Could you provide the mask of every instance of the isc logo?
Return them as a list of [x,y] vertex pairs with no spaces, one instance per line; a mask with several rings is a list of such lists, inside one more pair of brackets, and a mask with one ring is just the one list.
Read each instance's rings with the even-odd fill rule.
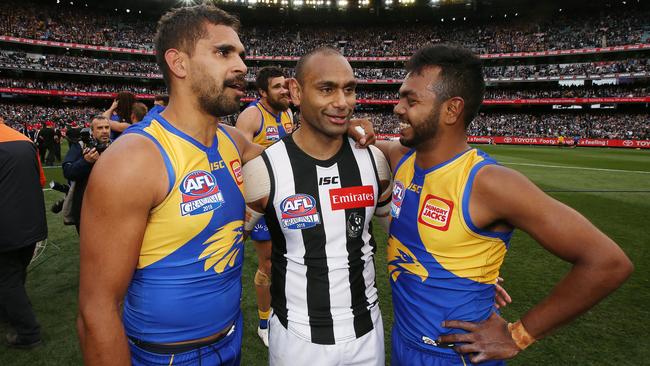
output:
[[185,177],[181,184],[181,189],[182,193],[193,196],[202,196],[210,192],[216,185],[215,179],[213,175],[206,171],[193,171]]
[[319,183],[317,184],[321,185],[338,184],[339,182],[339,177],[337,176],[334,176],[330,177],[320,177],[319,179]]

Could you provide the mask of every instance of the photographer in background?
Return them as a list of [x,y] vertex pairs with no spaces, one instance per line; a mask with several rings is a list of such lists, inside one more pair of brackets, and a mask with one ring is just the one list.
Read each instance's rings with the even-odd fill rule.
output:
[[90,130],[86,129],[81,130],[78,143],[72,144],[63,162],[63,172],[66,179],[73,181],[66,200],[70,200],[70,218],[79,233],[81,205],[88,178],[94,164],[98,159],[101,153],[107,148],[110,143],[110,127],[108,118],[101,115],[97,115],[92,118]]

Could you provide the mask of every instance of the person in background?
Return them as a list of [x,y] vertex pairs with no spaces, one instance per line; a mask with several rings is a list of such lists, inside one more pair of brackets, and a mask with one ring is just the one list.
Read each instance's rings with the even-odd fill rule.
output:
[[113,102],[110,108],[102,114],[110,121],[111,134],[110,139],[114,140],[118,138],[124,130],[128,128],[132,123],[132,110],[133,106],[136,101],[135,95],[130,92],[125,91],[118,93],[117,97]]
[[25,288],[27,269],[38,242],[47,239],[47,227],[44,200],[42,189],[45,183],[45,179],[36,148],[30,139],[0,122],[0,193],[0,255],[0,316],[8,321],[13,330],[5,337],[8,347],[29,349],[42,344],[39,322],[38,324]]

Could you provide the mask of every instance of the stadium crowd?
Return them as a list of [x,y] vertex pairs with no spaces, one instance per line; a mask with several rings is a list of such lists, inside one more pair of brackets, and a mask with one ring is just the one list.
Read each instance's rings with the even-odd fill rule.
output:
[[163,85],[151,84],[146,85],[129,83],[121,84],[74,81],[31,79],[0,78],[0,87],[11,88],[37,89],[44,90],[60,90],[82,92],[109,92],[116,93],[123,90],[126,90],[136,94],[166,94],[167,90]]
[[[650,87],[643,84],[627,86],[595,86],[587,87],[583,86],[511,89],[494,88],[490,87],[486,90],[485,99],[525,99],[548,98],[590,98],[613,97],[645,97],[650,96]],[[138,94],[147,94],[154,95],[167,93],[166,88],[162,85],[151,83],[146,85],[130,83],[124,84],[55,80],[0,78],[0,87],[46,90],[55,90],[85,92],[102,92],[115,93],[125,90]],[[356,93],[358,99],[395,100],[399,97],[396,88],[388,90],[370,90],[359,88]],[[258,98],[257,92],[250,88],[247,92],[247,98]]]
[[[409,55],[422,45],[428,43],[453,42],[481,53],[493,53],[550,50],[608,46],[648,42],[648,23],[642,19],[650,19],[650,14],[629,10],[613,9],[596,17],[592,14],[570,14],[558,12],[544,21],[532,23],[511,14],[507,17],[486,22],[449,18],[437,24],[393,25],[387,24],[380,26],[335,28],[291,26],[259,26],[245,23],[240,33],[250,55],[283,55],[300,56],[310,49],[323,45],[335,46],[348,56],[386,56]],[[35,4],[28,7],[22,2],[12,0],[0,3],[0,34],[28,38],[130,48],[152,49],[155,21],[140,14],[106,14],[76,6]]]
[[[578,136],[582,138],[630,139],[650,140],[650,116],[644,114],[564,113],[528,114],[524,113],[480,113],[469,126],[468,135],[475,136],[508,136],[529,137]],[[384,112],[372,112],[368,111],[355,114],[355,116],[370,118],[378,133],[393,134],[399,133],[398,119],[392,114]]]
[[93,115],[101,114],[103,110],[91,107],[67,106],[55,107],[32,104],[28,104],[0,103],[0,116],[3,116],[6,124],[22,131],[29,130],[39,129],[42,124],[51,124],[57,128],[64,128],[67,126],[82,126],[88,123]]
[[[57,71],[61,70],[104,74],[108,73],[119,74],[128,73],[147,78],[163,78],[159,73],[158,67],[154,62],[114,60],[62,55],[46,55],[28,54],[24,52],[0,51],[0,68],[12,68],[46,70]],[[564,76],[590,76],[617,73],[650,72],[650,63],[648,59],[629,59],[621,61],[562,64],[519,65],[483,67],[486,79],[511,78],[522,78]],[[401,68],[354,68],[355,76],[360,79],[404,79],[405,71]],[[258,68],[251,67],[247,75],[248,80],[254,80]],[[284,68],[287,76],[293,75],[293,69]]]
[[44,55],[28,54],[24,52],[1,51],[0,54],[0,67],[7,68],[32,69],[57,71],[62,70],[70,72],[74,71],[88,73],[111,73],[116,74],[129,73],[138,74],[141,76],[149,77],[159,74],[159,70],[156,64],[152,62],[143,62],[102,59],[62,55]]

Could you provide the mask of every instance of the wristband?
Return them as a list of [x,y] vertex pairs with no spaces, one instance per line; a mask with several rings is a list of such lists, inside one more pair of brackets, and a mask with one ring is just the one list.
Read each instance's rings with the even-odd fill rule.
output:
[[517,321],[516,323],[508,323],[508,330],[510,333],[513,340],[517,346],[520,350],[524,350],[536,341],[534,337],[528,333],[521,321]]

